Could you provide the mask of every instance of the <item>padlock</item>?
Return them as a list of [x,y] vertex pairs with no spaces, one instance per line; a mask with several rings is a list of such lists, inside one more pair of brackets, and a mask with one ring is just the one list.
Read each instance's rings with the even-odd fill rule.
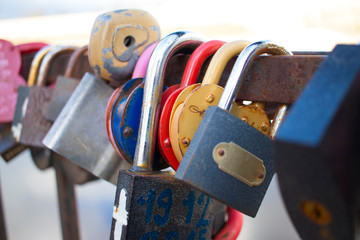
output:
[[[125,153],[125,156],[129,159],[133,159],[136,144],[138,129],[141,113],[141,107],[143,98],[144,84],[141,84],[135,88],[129,96],[128,100],[124,105],[122,113],[118,118],[118,120],[115,124],[113,128],[116,132],[114,134]],[[194,44],[190,37],[189,40],[192,44],[189,46],[184,41],[183,46],[177,53],[189,52],[191,53],[198,45]],[[171,93],[177,89],[178,85],[168,87],[162,95],[162,102],[164,103]],[[159,157],[162,156],[157,152],[155,159],[160,159],[157,165],[161,168],[167,167],[169,165]],[[165,76],[165,72],[161,74]],[[160,105],[160,112],[161,110],[161,103]],[[168,64],[167,67],[171,67]],[[201,43],[199,41],[199,46]]]
[[145,79],[144,93],[141,118],[135,156],[131,170],[127,171],[120,171],[118,180],[110,239],[210,239],[214,225],[214,214],[224,211],[224,207],[212,199],[175,179],[173,172],[165,171],[158,172],[152,170],[153,155],[155,147],[156,128],[164,78],[163,73],[170,56],[183,47],[183,43],[190,44],[189,40],[193,41],[193,45],[198,45],[201,39],[195,40],[194,34],[186,32],[175,32],[165,37],[159,42],[151,56]]
[[17,89],[18,87],[27,85],[26,83],[22,76],[21,77],[19,73],[21,65],[21,56],[19,51],[13,44],[8,41],[0,39],[0,123],[12,122],[15,110],[17,95],[18,94]]
[[47,46],[48,44],[41,42],[28,42],[30,43],[25,43],[17,45],[16,44],[16,48],[20,51],[21,57],[21,66],[20,71],[21,77],[22,75],[24,79],[28,79],[32,61],[37,53],[43,48]]
[[247,104],[239,104],[238,102],[234,102],[231,111],[232,115],[233,114],[250,125],[267,135],[270,130],[270,120],[265,109],[265,103],[263,102],[254,102],[250,104],[246,105]]
[[116,89],[111,96],[106,107],[105,121],[106,125],[105,125],[109,140],[120,157],[131,163],[132,159],[128,158],[122,146],[120,146],[121,142],[120,142],[115,138],[113,126],[118,129],[121,122],[121,115],[118,111],[123,111],[123,107],[128,99],[133,90],[142,83],[146,73],[147,66],[149,62],[150,57],[156,45],[155,43],[146,48],[145,50],[141,55],[135,66],[133,74],[132,79],[127,82],[122,86]]
[[359,159],[359,118],[360,114],[358,106],[360,102],[360,45],[337,45],[323,62],[292,106],[283,122],[279,128],[275,141],[274,157],[280,190],[287,212],[301,239],[358,239],[359,213],[359,186],[358,173],[360,169]]
[[[116,185],[118,169],[126,169],[131,166],[118,157],[107,137],[104,118],[106,110],[107,102],[114,90],[98,78],[90,74],[86,74],[81,81],[68,101],[43,141],[46,146],[66,158],[72,161],[95,175]],[[132,72],[139,55],[143,52],[146,47],[159,39],[159,28],[156,22],[148,13],[138,10],[119,10],[100,15],[95,21],[91,35],[89,46],[89,61],[95,73],[104,79],[110,80],[115,85],[124,83],[128,78],[128,74]]]
[[166,99],[162,109],[159,121],[158,138],[158,144],[160,152],[164,159],[175,169],[176,171],[179,165],[179,162],[176,158],[172,149],[169,134],[169,129],[170,115],[175,101],[178,96],[182,90],[186,87],[190,85],[196,84],[199,73],[204,61],[216,52],[225,42],[214,40],[202,44],[193,52],[187,63],[181,82],[179,86],[175,91],[171,92],[168,98]]
[[[238,57],[217,106],[209,106],[205,113],[203,118],[176,173],[175,177],[213,197],[233,208],[251,217],[255,217],[274,173],[272,157],[273,151],[273,142],[269,137],[251,126],[229,112],[233,101],[240,88],[246,73],[255,57],[263,53],[278,55],[290,55],[292,53],[277,45],[266,41],[259,41],[251,44],[244,49]],[[273,137],[285,113],[286,106],[280,105],[279,112],[273,120],[269,135]]]
[[9,161],[21,152],[27,148],[24,145],[13,142],[11,138],[11,123],[13,119],[15,111],[17,97],[18,95],[18,87],[26,85],[26,83],[22,76],[20,76],[19,72],[21,65],[21,60],[20,51],[11,43],[5,40],[0,39],[0,152],[2,157],[5,161]]
[[178,161],[180,162],[188,147],[196,130],[199,125],[204,113],[208,106],[215,106],[218,102],[221,96],[224,87],[219,86],[218,84],[224,69],[229,60],[240,53],[250,42],[244,41],[233,41],[222,46],[214,55],[208,67],[204,77],[202,83],[197,85],[192,85],[184,89],[177,98],[171,113],[169,127],[169,133],[171,146]]
[[46,110],[45,115],[46,119],[53,122],[57,117],[60,112],[75,89],[78,84],[80,80],[86,72],[93,73],[92,69],[89,64],[88,57],[88,47],[84,46],[75,50],[72,54],[67,64],[66,70],[64,76],[58,76],[56,82],[47,111]]
[[93,26],[89,46],[89,61],[96,75],[106,80],[111,81],[114,86],[118,87],[129,80],[137,61],[139,57],[146,47],[160,39],[160,28],[155,18],[145,11],[134,9],[125,9],[104,13],[97,17]]
[[[15,131],[20,131],[18,141],[23,144],[28,146],[35,147],[44,147],[42,141],[47,132],[51,128],[52,123],[45,118],[45,113],[48,107],[52,93],[52,89],[48,87],[44,87],[49,83],[49,72],[50,66],[54,63],[54,59],[62,57],[68,60],[71,54],[75,49],[75,47],[65,46],[58,46],[53,49],[47,53],[41,63],[36,83],[37,86],[33,86],[28,89],[28,102],[25,111],[24,117],[22,120],[22,126],[21,130],[17,129]],[[59,67],[57,74],[63,74],[63,72],[59,72],[63,69]]]
[[[22,122],[25,115],[28,103],[29,95],[29,88],[25,88],[20,87],[15,110],[14,117],[11,128],[11,136],[14,142],[20,142],[21,133],[23,126]],[[29,87],[33,86],[36,82],[38,75],[41,63],[46,54],[55,47],[53,46],[49,45],[40,49],[35,55],[32,61],[28,76],[27,85]]]
[[43,140],[44,145],[53,151],[66,158],[95,175],[108,181],[116,185],[116,175],[119,169],[125,169],[129,167],[126,162],[119,158],[107,137],[104,118],[107,102],[113,91],[113,89],[101,80],[90,74],[86,73],[55,121]]

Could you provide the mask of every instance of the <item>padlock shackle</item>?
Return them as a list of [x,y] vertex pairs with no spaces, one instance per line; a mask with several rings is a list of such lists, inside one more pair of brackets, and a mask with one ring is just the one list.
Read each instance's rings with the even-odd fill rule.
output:
[[25,43],[17,45],[16,44],[16,48],[20,51],[21,54],[26,54],[34,52],[37,52],[44,47],[48,45],[47,43],[39,42],[33,42],[29,43]]
[[31,64],[27,81],[27,85],[30,86],[32,86],[36,84],[36,80],[38,75],[41,63],[46,54],[52,49],[55,47],[51,45],[47,45],[39,50],[35,55],[31,63]]
[[147,47],[144,51],[140,56],[136,64],[132,75],[132,79],[137,78],[144,78],[146,74],[147,67],[152,53],[157,44],[157,42],[156,42]]
[[68,62],[67,65],[66,70],[64,76],[70,78],[75,75],[74,74],[76,70],[76,64],[80,59],[82,56],[88,52],[88,45],[84,46],[75,50],[74,51],[70,57]]
[[240,54],[245,47],[251,43],[247,41],[237,40],[239,41],[234,41],[227,43],[220,48],[214,55],[207,69],[203,79],[202,81],[202,85],[211,84],[218,84],[220,80],[222,74],[226,66],[230,59],[239,54]]
[[204,43],[199,46],[191,55],[187,63],[182,79],[180,84],[180,88],[188,86],[196,83],[199,74],[202,66],[206,59],[210,57],[211,55],[215,54],[218,49],[223,46],[226,42],[217,40],[213,40]]
[[164,82],[165,69],[170,59],[170,57],[177,53],[180,49],[187,48],[194,49],[204,42],[204,38],[194,32],[180,31],[168,35],[161,40],[155,48],[150,58],[148,67],[145,78],[144,93],[141,118],[139,128],[136,149],[132,169],[133,172],[151,172],[152,170],[153,157],[155,148],[157,128],[157,124],[160,113],[160,104]]
[[36,83],[37,86],[45,86],[47,83],[47,79],[46,77],[49,71],[52,61],[60,54],[66,52],[74,52],[77,48],[78,47],[70,46],[56,46],[56,47],[52,49],[44,56],[40,66],[38,75]]
[[236,61],[234,65],[230,75],[227,81],[222,95],[217,106],[222,109],[226,111],[230,111],[233,101],[238,93],[248,71],[255,58],[260,55],[264,53],[275,55],[293,55],[291,52],[280,46],[275,44],[268,41],[258,41],[260,42],[255,42],[249,45],[241,52]]

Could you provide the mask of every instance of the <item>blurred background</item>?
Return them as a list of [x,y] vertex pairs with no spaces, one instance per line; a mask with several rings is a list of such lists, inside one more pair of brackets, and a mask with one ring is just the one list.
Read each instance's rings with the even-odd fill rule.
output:
[[[268,39],[275,41],[293,51],[330,51],[337,43],[358,43],[360,39],[360,2],[355,0],[285,1],[281,0],[269,1],[262,0],[254,1],[241,1],[229,0],[215,1],[211,0],[203,1],[128,0],[124,1],[106,0],[99,1],[87,0],[56,0],[52,1],[42,0],[0,0],[0,38],[8,40],[15,44],[37,41],[57,44],[82,46],[88,43],[91,29],[96,16],[104,12],[127,8],[137,8],[145,10],[152,14],[159,22],[163,36],[178,30],[190,30],[200,32],[208,38],[229,41],[243,39],[254,41]],[[40,171],[33,164],[29,152],[25,151],[10,163],[0,162],[1,188],[7,228],[8,239],[13,240],[21,239],[54,240],[62,239],[58,208],[55,175],[53,170]],[[81,238],[87,240],[109,239],[114,199],[116,187],[102,180],[98,180],[76,188],[80,225]],[[285,210],[278,187],[277,180],[275,175],[256,218],[245,217],[245,222],[239,238],[245,240],[299,239],[297,234]]]

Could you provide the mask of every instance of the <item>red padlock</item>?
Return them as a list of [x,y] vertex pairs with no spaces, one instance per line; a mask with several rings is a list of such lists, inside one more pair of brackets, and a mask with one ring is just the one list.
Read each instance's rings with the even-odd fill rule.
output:
[[[176,99],[182,90],[188,86],[195,84],[201,69],[201,67],[206,59],[214,54],[219,48],[226,43],[222,41],[214,40],[202,44],[195,50],[189,59],[186,66],[180,86],[175,89],[173,89],[171,94],[166,100],[163,106],[160,117],[158,131],[158,144],[160,152],[165,160],[176,170],[178,169],[179,163],[175,156],[171,146],[169,134],[169,124],[171,112]],[[162,101],[165,99],[163,97]]]

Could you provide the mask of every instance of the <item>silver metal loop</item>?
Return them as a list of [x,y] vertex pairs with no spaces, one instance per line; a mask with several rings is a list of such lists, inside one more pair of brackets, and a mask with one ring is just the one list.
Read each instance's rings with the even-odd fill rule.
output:
[[193,32],[179,31],[180,32],[175,32],[163,38],[158,44],[154,50],[150,58],[145,78],[144,93],[141,118],[139,127],[138,136],[135,154],[133,162],[133,166],[131,170],[134,172],[151,172],[155,147],[157,128],[157,124],[160,113],[159,112],[159,108],[161,99],[164,80],[165,69],[170,58],[172,56],[180,50],[186,48],[194,49],[205,41],[203,37]]
[[258,41],[260,42],[255,42],[247,46],[239,55],[234,65],[230,75],[225,86],[223,93],[218,103],[218,107],[227,111],[231,111],[232,103],[240,89],[241,86],[244,81],[245,76],[249,68],[256,57],[264,53],[275,55],[293,55],[292,53],[284,48],[269,41]]

